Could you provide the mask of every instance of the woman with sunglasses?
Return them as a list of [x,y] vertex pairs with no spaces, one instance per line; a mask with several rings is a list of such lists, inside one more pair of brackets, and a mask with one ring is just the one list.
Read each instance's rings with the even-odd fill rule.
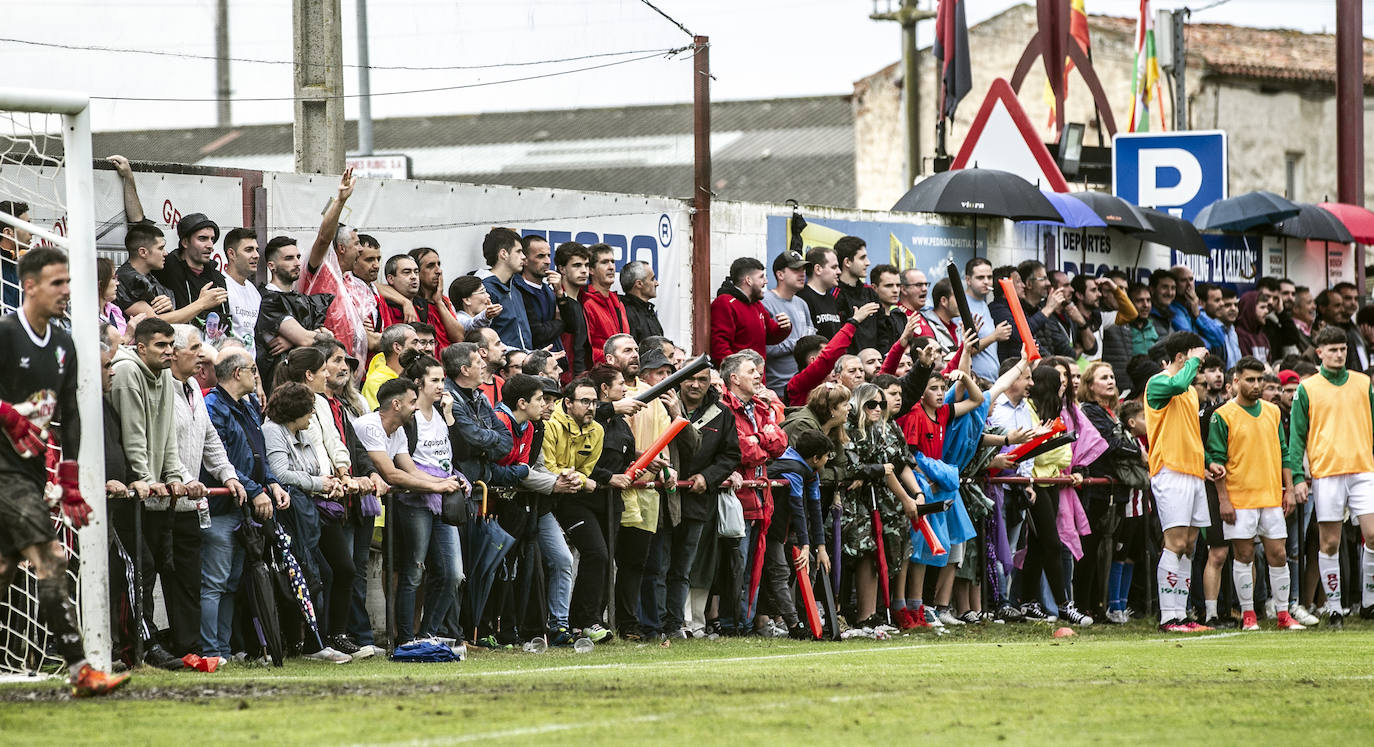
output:
[[851,411],[846,427],[847,440],[843,448],[843,476],[846,481],[843,502],[842,538],[845,561],[857,563],[855,573],[858,627],[875,627],[887,621],[887,616],[877,610],[878,570],[876,561],[877,537],[872,515],[875,505],[882,524],[883,549],[889,576],[905,561],[906,540],[910,519],[915,518],[924,496],[910,468],[906,442],[900,430],[890,421],[887,398],[877,386],[865,383],[857,386],[851,399]]

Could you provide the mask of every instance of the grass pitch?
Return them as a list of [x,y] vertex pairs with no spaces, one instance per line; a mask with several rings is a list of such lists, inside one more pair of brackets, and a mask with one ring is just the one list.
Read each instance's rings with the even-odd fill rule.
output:
[[0,687],[0,734],[6,745],[119,743],[192,745],[251,742],[274,744],[641,743],[756,744],[768,739],[794,744],[868,744],[955,740],[973,743],[1132,743],[1179,739],[1198,744],[1309,743],[1317,736],[1348,744],[1367,743],[1374,727],[1374,625],[1351,621],[1344,632],[1324,631],[1164,635],[1145,624],[1084,629],[1074,638],[1054,639],[1047,625],[964,627],[940,637],[924,632],[887,641],[805,642],[740,639],[674,642],[673,646],[614,644],[582,656],[566,649],[542,654],[474,651],[468,661],[454,664],[401,664],[373,659],[342,666],[294,660],[276,671],[233,664],[212,675],[141,670],[119,695],[96,701],[71,702],[54,681]]

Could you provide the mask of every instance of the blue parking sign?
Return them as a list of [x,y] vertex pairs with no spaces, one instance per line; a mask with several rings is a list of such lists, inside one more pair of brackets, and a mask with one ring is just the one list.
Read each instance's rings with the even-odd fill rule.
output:
[[1164,133],[1119,133],[1113,137],[1113,194],[1137,205],[1155,208],[1190,221],[1206,206],[1228,196],[1227,141],[1225,131],[1181,131]]

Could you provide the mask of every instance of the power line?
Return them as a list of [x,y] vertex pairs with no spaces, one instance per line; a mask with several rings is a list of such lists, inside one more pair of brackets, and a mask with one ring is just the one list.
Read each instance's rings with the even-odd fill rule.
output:
[[676,26],[690,37],[695,38],[695,35],[680,22],[672,17],[662,10],[649,0],[641,0],[641,2]]
[[[520,67],[581,61],[592,59],[650,53],[667,53],[673,50],[664,48],[626,50],[588,54],[571,57],[471,65],[430,66],[384,65],[369,65],[343,64],[343,68],[377,70],[430,71],[475,70],[511,67]],[[78,51],[136,54],[184,59],[211,60],[221,60],[218,56],[144,49],[111,47],[95,45],[81,45],[13,38],[0,37],[0,43],[6,43]],[[227,57],[228,61],[256,64],[291,65],[298,64],[290,60],[232,57]],[[311,63],[301,62],[302,66],[317,66]]]
[[[692,48],[691,44],[625,60],[621,60],[562,71],[498,80],[410,90],[375,92],[368,94],[373,97],[433,93],[483,87],[550,78],[637,62],[657,57],[672,57]],[[276,102],[313,101],[360,98],[365,94],[336,94],[307,97],[296,97],[292,96],[276,97],[189,98],[165,97],[89,96],[93,100],[140,102],[171,102],[188,103],[228,101],[235,102]]]

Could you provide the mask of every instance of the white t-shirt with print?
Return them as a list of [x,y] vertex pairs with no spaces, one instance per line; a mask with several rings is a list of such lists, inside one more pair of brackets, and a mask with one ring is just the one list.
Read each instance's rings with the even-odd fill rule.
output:
[[240,283],[226,274],[225,279],[232,322],[233,336],[241,340],[249,351],[255,351],[254,333],[261,306],[261,295],[257,287],[250,282]]
[[393,459],[396,455],[407,452],[408,444],[404,429],[399,427],[388,437],[382,424],[380,413],[376,412],[371,412],[354,419],[353,424],[357,436],[364,449],[370,452],[384,452]]
[[417,428],[417,443],[412,458],[417,464],[452,473],[452,448],[447,424],[437,409],[432,407],[426,418],[424,413],[417,410],[414,417]]

